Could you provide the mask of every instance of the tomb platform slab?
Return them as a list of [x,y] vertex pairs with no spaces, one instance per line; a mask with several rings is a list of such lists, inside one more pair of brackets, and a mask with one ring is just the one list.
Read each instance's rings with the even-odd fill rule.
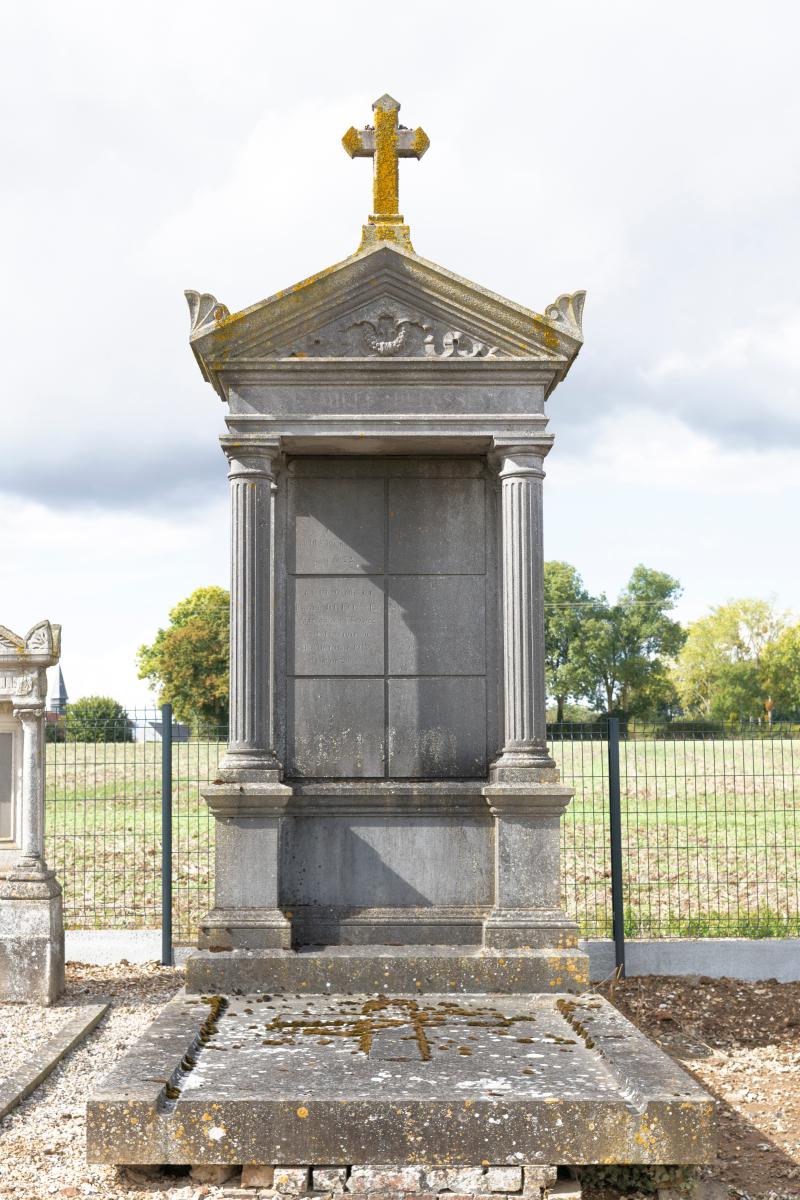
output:
[[595,995],[514,996],[506,994],[441,995],[250,995],[205,997],[182,993],[170,1002],[88,1102],[87,1151],[89,1162],[128,1164],[243,1164],[320,1163],[352,1166],[379,1163],[451,1167],[463,1164],[702,1163],[714,1158],[714,1100],[606,1001]]
[[346,993],[396,992],[413,994],[444,993],[460,994],[479,993],[527,994],[532,993],[581,992],[588,987],[588,956],[574,946],[540,949],[487,950],[480,947],[433,945],[402,947],[394,945],[343,945],[301,948],[295,951],[255,950],[200,950],[190,955],[186,965],[186,986],[188,993],[221,994],[256,992],[336,995]]

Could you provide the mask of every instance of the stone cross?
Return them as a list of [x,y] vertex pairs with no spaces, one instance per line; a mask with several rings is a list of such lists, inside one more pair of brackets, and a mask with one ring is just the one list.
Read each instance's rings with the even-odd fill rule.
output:
[[371,157],[374,161],[373,196],[373,211],[363,232],[362,246],[381,241],[392,241],[412,249],[408,230],[399,211],[399,181],[398,158],[403,157],[421,158],[429,147],[429,138],[421,127],[412,130],[398,124],[400,104],[387,94],[383,94],[372,106],[375,113],[375,126],[357,130],[351,126],[341,141],[350,157]]

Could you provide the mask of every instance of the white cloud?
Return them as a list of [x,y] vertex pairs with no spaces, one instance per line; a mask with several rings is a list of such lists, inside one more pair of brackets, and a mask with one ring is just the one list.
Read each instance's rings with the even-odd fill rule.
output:
[[[738,327],[725,332],[717,342],[706,347],[690,350],[674,350],[662,356],[650,367],[641,369],[641,376],[646,383],[656,386],[675,377],[707,374],[716,370],[748,370],[754,373],[761,369],[786,368],[794,373],[800,371],[800,308],[770,319],[766,317],[762,323]],[[796,380],[797,387],[800,391],[800,380]]]
[[215,583],[227,586],[227,489],[223,477],[217,502],[200,507],[190,516],[150,516],[94,510],[63,514],[38,504],[0,497],[0,569],[1,623],[21,634],[42,618],[63,625],[62,667],[71,698],[87,694],[110,694],[124,703],[153,704],[153,697],[136,677],[135,652],[140,644],[151,641],[159,626],[166,624],[169,609],[196,587]]
[[687,585],[687,603],[712,603],[724,595],[774,591],[797,607],[800,585],[785,539],[797,509],[800,339],[796,268],[800,253],[800,159],[792,152],[800,119],[795,63],[800,10],[777,0],[644,5],[630,0],[575,0],[568,6],[507,4],[490,13],[475,0],[451,8],[409,0],[399,17],[360,0],[290,7],[247,0],[226,7],[204,0],[109,5],[102,0],[7,6],[0,49],[0,99],[13,117],[0,128],[4,175],[0,197],[1,325],[4,398],[0,476],[4,624],[25,626],[42,614],[64,621],[68,687],[137,695],[132,653],[166,617],[169,606],[203,582],[225,581],[224,463],[215,444],[225,414],[189,353],[183,288],[210,290],[233,309],[243,307],[351,253],[371,204],[370,165],[348,160],[338,141],[347,126],[369,120],[371,100],[386,90],[399,97],[404,121],[425,126],[433,143],[423,162],[402,164],[401,200],[419,253],[539,310],[561,292],[587,287],[585,350],[549,407],[558,443],[548,470],[548,553],[563,553],[594,575],[591,586],[613,590],[640,558],[674,571]]
[[780,498],[800,504],[800,447],[774,448],[759,450],[726,448],[709,436],[691,429],[681,418],[644,409],[638,412],[619,410],[601,417],[594,428],[591,446],[578,456],[558,454],[554,465],[561,487],[580,481],[583,486],[592,483],[600,487],[613,480],[615,486],[645,487],[675,494],[681,493],[701,499],[705,496],[731,496],[757,498],[766,504]]

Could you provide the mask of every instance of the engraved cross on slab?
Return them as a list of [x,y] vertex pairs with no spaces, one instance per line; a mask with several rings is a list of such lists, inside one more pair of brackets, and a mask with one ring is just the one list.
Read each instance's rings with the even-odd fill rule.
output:
[[409,231],[399,211],[399,181],[398,158],[403,157],[421,158],[429,147],[429,138],[421,127],[412,130],[398,124],[400,104],[387,94],[383,94],[372,106],[375,114],[375,127],[368,126],[360,131],[351,126],[342,139],[342,144],[350,157],[370,157],[374,159],[373,200],[374,213],[369,216],[369,224],[363,228],[362,247],[382,241],[393,241],[411,250]]

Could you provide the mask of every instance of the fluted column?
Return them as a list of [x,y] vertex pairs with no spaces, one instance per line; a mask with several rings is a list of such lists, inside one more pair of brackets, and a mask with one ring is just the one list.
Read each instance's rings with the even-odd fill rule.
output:
[[281,892],[280,872],[282,828],[291,789],[280,782],[280,766],[273,739],[273,626],[274,580],[273,515],[274,462],[279,453],[278,441],[253,441],[231,435],[221,440],[230,465],[231,549],[230,693],[229,742],[217,779],[202,793],[215,819],[215,905],[200,923],[198,946],[209,952],[221,970],[223,951],[290,949],[292,925],[280,908]]
[[554,767],[546,745],[546,701],[544,667],[544,576],[542,510],[543,459],[550,446],[533,444],[506,448],[498,453],[500,466],[502,529],[502,589],[504,696],[504,743],[502,753],[493,768],[506,772],[522,769]]
[[231,561],[230,680],[229,745],[222,767],[226,771],[277,772],[279,767],[273,743],[271,713],[271,697],[273,673],[271,635],[272,583],[272,495],[274,461],[279,451],[277,442],[249,446],[234,438],[222,440],[230,466]]
[[490,770],[490,782],[483,790],[494,820],[495,862],[493,908],[484,923],[484,947],[498,951],[514,947],[549,953],[557,951],[571,982],[586,982],[587,960],[576,949],[577,928],[560,907],[560,822],[574,790],[559,783],[559,773],[547,750],[544,657],[544,578],[542,510],[543,460],[550,447],[548,440],[497,447],[501,496],[502,632],[503,656],[504,746]]

